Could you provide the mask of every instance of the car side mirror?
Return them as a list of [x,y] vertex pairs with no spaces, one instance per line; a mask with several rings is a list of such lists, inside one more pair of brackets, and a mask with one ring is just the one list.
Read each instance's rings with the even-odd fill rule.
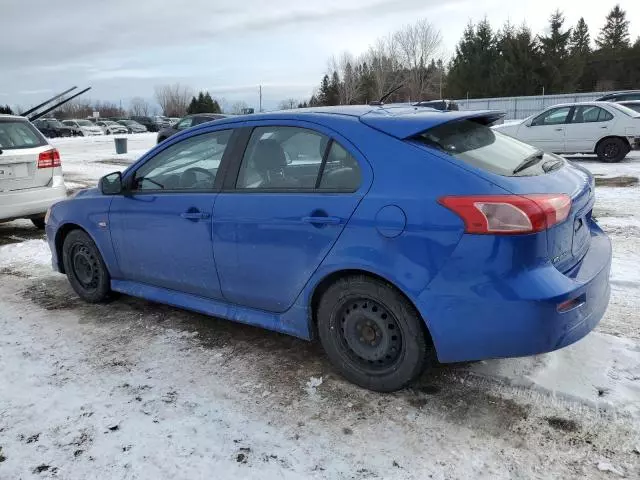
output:
[[98,187],[103,195],[116,195],[122,193],[123,189],[122,176],[121,172],[118,171],[104,176],[99,180]]

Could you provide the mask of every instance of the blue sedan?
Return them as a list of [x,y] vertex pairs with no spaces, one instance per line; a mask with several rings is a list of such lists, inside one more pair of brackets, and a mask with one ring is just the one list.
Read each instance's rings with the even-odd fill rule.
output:
[[455,362],[528,355],[555,350],[577,341],[593,329],[605,312],[609,299],[610,241],[593,219],[594,181],[587,171],[555,155],[546,153],[488,128],[500,115],[490,111],[446,112],[411,106],[355,106],[321,108],[226,118],[185,130],[153,148],[129,169],[102,177],[98,185],[50,208],[46,228],[55,270],[66,274],[77,295],[89,302],[100,302],[119,292],[285,333],[309,340],[318,338],[337,371],[356,384],[377,391],[394,391],[407,385],[436,362]]

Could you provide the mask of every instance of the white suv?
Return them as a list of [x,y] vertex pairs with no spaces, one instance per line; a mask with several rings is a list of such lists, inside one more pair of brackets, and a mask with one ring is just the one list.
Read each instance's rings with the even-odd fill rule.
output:
[[45,213],[50,206],[60,200],[66,198],[66,190],[63,179],[59,152],[49,144],[43,135],[24,117],[5,115],[0,115],[0,222],[21,218],[29,218],[37,228],[45,228]]

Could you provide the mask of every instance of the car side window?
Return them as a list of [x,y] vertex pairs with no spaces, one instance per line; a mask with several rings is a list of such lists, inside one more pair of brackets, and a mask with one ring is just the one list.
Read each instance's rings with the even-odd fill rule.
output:
[[361,181],[361,172],[357,161],[338,143],[333,141],[330,148],[320,182],[319,189],[328,189],[349,192],[357,191]]
[[579,106],[575,108],[573,116],[571,123],[585,123],[602,122],[609,121],[613,119],[613,115],[607,111],[599,107],[595,106]]
[[209,190],[213,189],[219,166],[230,139],[232,130],[224,130],[190,137],[175,144],[163,150],[143,164],[134,174],[133,189],[138,191],[189,190]]
[[533,120],[531,126],[540,126],[557,125],[566,123],[568,115],[572,107],[561,107],[559,108],[553,109],[540,115]]
[[188,117],[190,118],[185,118],[179,122],[176,126],[176,129],[181,130],[191,127],[193,122],[193,117]]
[[315,188],[326,147],[329,141],[328,137],[309,129],[295,127],[274,126],[254,128],[246,148],[242,161],[236,185],[236,189],[272,189],[311,190]]

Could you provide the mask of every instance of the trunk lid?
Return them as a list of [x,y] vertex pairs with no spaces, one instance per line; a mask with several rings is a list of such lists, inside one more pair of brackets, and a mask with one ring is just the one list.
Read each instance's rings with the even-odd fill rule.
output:
[[593,176],[585,169],[566,161],[566,165],[558,169],[543,175],[510,177],[504,179],[503,187],[515,194],[550,193],[562,193],[570,196],[572,203],[570,212],[566,220],[546,230],[548,255],[555,267],[563,273],[568,271],[579,262],[589,249],[591,237],[588,223],[591,218],[592,211],[595,200]]

